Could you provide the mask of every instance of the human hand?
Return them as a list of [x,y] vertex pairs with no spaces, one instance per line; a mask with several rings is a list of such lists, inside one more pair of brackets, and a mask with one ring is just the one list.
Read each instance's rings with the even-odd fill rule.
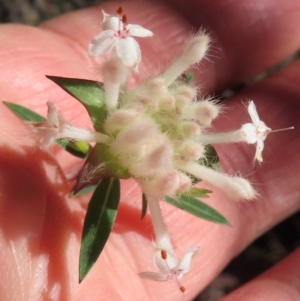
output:
[[[72,170],[79,164],[77,159],[72,158],[55,148],[55,158],[38,149],[31,136],[22,123],[2,105],[0,118],[2,134],[0,157],[1,180],[0,239],[1,284],[0,293],[3,300],[36,300],[40,299],[71,300],[181,300],[180,293],[173,282],[157,283],[139,279],[136,273],[152,268],[151,260],[153,249],[150,241],[153,236],[149,219],[140,221],[140,191],[132,181],[124,181],[122,188],[123,194],[116,224],[103,253],[84,281],[78,286],[78,258],[84,210],[88,198],[67,198],[70,187],[64,173],[71,177]],[[233,227],[220,226],[198,219],[163,203],[163,211],[173,239],[180,255],[193,244],[201,247],[200,253],[195,257],[192,270],[182,281],[187,288],[185,299],[190,300],[206,285],[210,282],[231,259],[260,234],[299,208],[297,147],[299,141],[297,108],[300,91],[297,87],[299,62],[295,61],[293,65],[267,79],[246,89],[227,102],[230,109],[214,123],[214,129],[228,130],[238,128],[248,117],[240,100],[254,99],[261,117],[273,129],[293,125],[297,128],[293,131],[269,136],[264,151],[265,162],[253,170],[251,166],[254,151],[251,146],[238,145],[221,146],[217,148],[224,171],[242,171],[256,186],[260,196],[256,202],[236,204],[226,199],[222,193],[215,191],[207,202],[227,217]],[[171,4],[139,2],[138,8],[135,2],[122,3],[128,15],[130,23],[140,24],[156,33],[152,39],[142,40],[143,61],[140,67],[140,79],[160,72],[181,50],[183,41],[190,35],[192,27],[198,29],[202,24],[209,31],[215,41],[208,58],[214,62],[202,62],[198,79],[205,93],[213,93],[249,78],[284,58],[299,48],[300,40],[297,34],[299,19],[299,2],[290,0],[280,4],[269,1],[246,1],[223,1],[222,6],[204,1],[195,1],[189,4],[173,1],[179,8],[177,12]],[[39,29],[17,25],[1,25],[0,35],[3,42],[0,49],[2,60],[0,85],[2,100],[20,103],[45,115],[47,99],[53,100],[68,121],[83,126],[90,126],[87,115],[82,107],[46,78],[44,74],[93,79],[96,75],[87,54],[87,46],[99,29],[101,9],[89,9],[69,14],[42,24]],[[268,300],[290,300],[299,294],[299,286],[295,280],[299,275],[300,255],[298,251],[267,273],[229,296],[224,300],[262,300],[267,296]],[[120,3],[106,3],[102,8],[108,12],[114,12]]]

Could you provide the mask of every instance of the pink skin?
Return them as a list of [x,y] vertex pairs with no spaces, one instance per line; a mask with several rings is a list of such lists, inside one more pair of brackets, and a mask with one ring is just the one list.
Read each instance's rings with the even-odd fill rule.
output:
[[[0,292],[1,300],[34,300],[39,296],[35,289],[29,298],[29,291],[39,282],[50,290],[56,282],[61,284],[61,301],[138,300],[181,300],[181,294],[173,281],[159,283],[139,279],[136,273],[152,269],[152,234],[150,218],[140,221],[141,196],[138,187],[131,181],[124,182],[122,188],[122,202],[116,225],[105,250],[85,280],[78,285],[78,256],[82,224],[87,197],[68,199],[69,184],[62,171],[70,176],[74,167],[78,168],[78,161],[56,148],[54,157],[38,150],[30,134],[16,117],[0,104],[0,172],[1,178],[0,231]],[[253,99],[263,120],[273,129],[295,125],[295,130],[271,135],[267,138],[263,155],[265,162],[253,170],[251,165],[254,150],[251,145],[238,145],[218,146],[223,169],[232,171],[240,170],[251,179],[260,194],[258,201],[236,204],[226,199],[222,193],[216,191],[208,202],[228,218],[233,227],[220,226],[193,217],[165,204],[163,210],[179,255],[183,254],[192,244],[202,246],[190,272],[180,282],[186,287],[185,300],[190,300],[217,275],[230,260],[258,236],[277,223],[299,209],[299,156],[300,62],[296,61],[285,69],[238,94],[227,103],[231,109],[214,123],[215,129],[229,130],[236,129],[249,118],[241,100]],[[214,41],[208,58],[214,62],[203,61],[198,78],[205,94],[219,91],[254,75],[299,49],[300,4],[298,0],[275,1],[269,0],[253,1],[226,0],[222,1],[191,0],[187,6],[185,1],[173,0],[174,7],[169,3],[142,1],[137,6],[135,1],[122,3],[132,24],[140,24],[156,33],[153,38],[140,39],[143,55],[139,80],[160,71],[179,53],[183,42],[191,33],[191,29],[207,28]],[[101,12],[98,7],[71,13],[47,22],[36,28],[19,25],[1,25],[0,36],[1,77],[0,82],[1,100],[21,103],[46,116],[46,101],[52,100],[68,121],[80,126],[92,126],[83,107],[44,77],[45,74],[93,79],[100,78],[87,55],[87,45],[99,31]],[[224,301],[295,300],[300,294],[300,251],[298,250],[277,266],[225,298]],[[42,255],[49,258],[48,284],[45,277],[33,278],[38,265],[37,258]],[[101,7],[108,13],[114,12],[121,4],[109,2]]]

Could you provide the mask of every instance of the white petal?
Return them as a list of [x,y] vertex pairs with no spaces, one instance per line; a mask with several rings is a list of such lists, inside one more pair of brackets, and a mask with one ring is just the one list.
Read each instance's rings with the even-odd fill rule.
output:
[[156,281],[162,282],[166,281],[170,279],[170,275],[168,274],[159,273],[155,272],[142,272],[137,274],[142,278],[151,280]]
[[258,127],[260,120],[257,112],[256,107],[253,101],[250,101],[248,105],[248,112],[251,118],[253,124],[257,127]]
[[119,24],[123,22],[121,22],[119,17],[107,14],[108,13],[104,13],[106,12],[102,10],[103,18],[102,25],[101,23],[101,28],[104,30],[111,30],[116,31],[124,24]]
[[262,153],[264,147],[264,143],[263,140],[259,139],[257,142],[256,148],[255,159],[256,159],[260,162],[263,162]]
[[199,252],[199,248],[195,247],[196,248],[191,248],[184,256],[181,261],[177,269],[181,274],[181,276],[180,278],[186,273],[189,271],[192,263],[192,260],[195,254],[196,254]]
[[136,67],[139,63],[141,59],[141,53],[139,45],[132,37],[128,37],[123,39],[118,39],[118,41],[116,45],[116,50],[118,55],[122,60],[124,64],[125,65],[129,67]]
[[165,259],[163,259],[161,254],[161,250],[156,250],[153,257],[153,263],[156,269],[162,273],[166,274],[170,272],[170,270],[175,269],[178,264],[178,259],[175,253],[166,252],[167,256],[167,258]]
[[118,38],[114,36],[114,32],[111,30],[106,30],[101,33],[95,37],[92,41],[89,46],[89,52],[88,50],[89,55],[94,56],[99,56],[111,50],[116,44]]
[[60,114],[57,111],[53,103],[49,102],[47,102],[48,109],[47,116],[47,122],[50,128],[51,127],[59,127],[59,122],[61,118]]
[[148,30],[143,27],[139,25],[131,24],[129,24],[126,27],[128,31],[129,29],[129,34],[130,36],[143,37],[148,37],[153,36],[153,33],[149,30]]
[[266,125],[263,121],[260,121],[258,127],[257,126],[257,131],[259,139],[265,140],[267,136],[271,131],[272,130],[268,127]]

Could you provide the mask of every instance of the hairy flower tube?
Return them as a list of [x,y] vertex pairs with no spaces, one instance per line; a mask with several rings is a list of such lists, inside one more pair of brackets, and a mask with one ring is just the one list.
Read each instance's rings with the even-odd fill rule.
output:
[[215,133],[209,132],[215,119],[219,116],[221,108],[216,99],[202,97],[195,86],[181,77],[182,73],[204,58],[209,47],[210,39],[208,35],[200,33],[188,40],[179,56],[161,75],[151,78],[131,89],[126,88],[126,82],[130,72],[140,64],[141,57],[139,45],[131,36],[146,37],[152,36],[152,32],[138,25],[129,25],[122,8],[118,8],[116,17],[103,12],[102,32],[94,38],[89,47],[89,55],[94,56],[103,55],[112,50],[113,55],[109,56],[102,65],[104,94],[105,113],[100,125],[93,121],[96,131],[90,131],[69,125],[49,102],[47,121],[40,123],[31,123],[33,130],[37,133],[43,148],[49,147],[56,139],[65,138],[72,140],[94,141],[96,150],[101,150],[101,156],[97,157],[92,151],[85,164],[88,168],[81,173],[86,175],[85,180],[89,181],[100,169],[101,175],[117,177],[120,173],[131,176],[140,186],[149,206],[155,234],[155,246],[153,262],[157,272],[139,272],[140,277],[156,281],[175,280],[182,293],[186,289],[178,282],[190,269],[193,257],[198,251],[198,247],[191,247],[180,260],[175,252],[161,213],[159,201],[167,196],[172,197],[189,193],[195,183],[195,179],[203,180],[221,191],[230,199],[236,201],[254,199],[257,194],[250,182],[240,176],[231,176],[206,166],[208,145],[219,143],[245,142],[249,144],[256,144],[255,159],[261,162],[264,142],[271,129],[259,118],[253,100],[248,103],[248,112],[253,123],[246,123],[239,129],[231,132]]

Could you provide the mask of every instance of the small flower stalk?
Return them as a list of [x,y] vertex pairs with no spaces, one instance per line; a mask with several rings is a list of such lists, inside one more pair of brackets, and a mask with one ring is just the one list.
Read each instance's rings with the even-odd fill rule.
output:
[[[157,281],[165,281],[173,279],[182,293],[187,289],[178,282],[190,270],[193,258],[199,251],[199,247],[190,247],[180,261],[174,249],[161,213],[160,201],[168,197],[178,198],[182,195],[189,195],[197,181],[203,180],[222,192],[230,199],[236,201],[256,199],[257,193],[248,180],[238,176],[231,176],[214,169],[207,164],[207,153],[211,144],[226,143],[244,143],[257,145],[253,161],[263,162],[262,154],[265,138],[273,131],[259,118],[254,102],[250,101],[247,108],[252,122],[243,124],[240,129],[229,132],[214,133],[212,125],[223,109],[216,99],[202,97],[194,84],[185,80],[182,76],[190,67],[200,62],[205,56],[211,42],[209,35],[201,32],[188,40],[179,56],[161,75],[150,78],[130,90],[126,85],[127,80],[131,73],[138,70],[138,66],[141,61],[141,49],[134,37],[153,37],[153,32],[139,25],[128,24],[126,15],[120,6],[115,16],[103,12],[102,31],[90,43],[88,52],[90,56],[105,56],[101,69],[104,80],[103,84],[92,83],[93,91],[98,88],[99,94],[90,108],[91,99],[82,102],[90,114],[94,127],[93,131],[79,128],[68,124],[52,103],[47,103],[48,109],[47,120],[43,122],[30,122],[31,127],[39,139],[43,149],[47,149],[58,139],[64,138],[70,141],[86,141],[95,143],[93,150],[89,153],[79,179],[79,189],[88,185],[97,184],[104,178],[133,178],[140,186],[146,198],[152,219],[155,236],[155,246],[153,261],[156,271],[140,272],[139,277]],[[76,90],[72,90],[72,95],[77,94]],[[100,97],[103,104],[99,105]],[[75,85],[72,81],[71,89]]]

